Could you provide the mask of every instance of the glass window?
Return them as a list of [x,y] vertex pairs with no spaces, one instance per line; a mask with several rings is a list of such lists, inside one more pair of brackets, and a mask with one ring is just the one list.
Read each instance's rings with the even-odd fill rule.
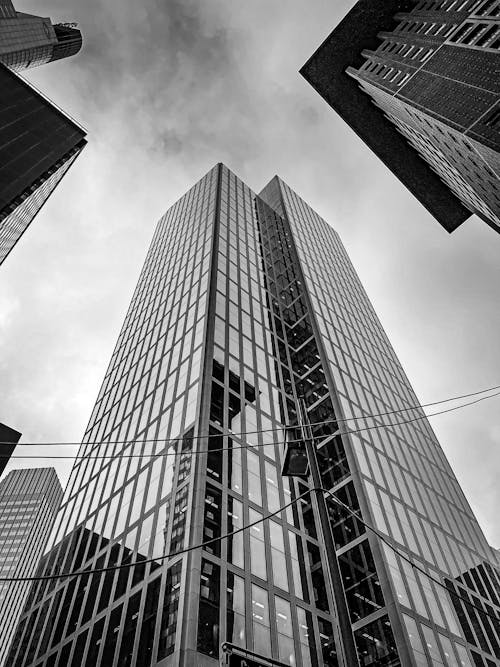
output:
[[273,578],[275,586],[287,591],[288,591],[288,580],[284,546],[283,531],[282,526],[273,521],[269,521],[269,525],[271,548],[272,560]]
[[260,467],[259,463],[260,459],[258,455],[254,454],[253,452],[247,451],[248,481],[248,498],[256,504],[262,506],[261,482]]
[[466,647],[460,644],[456,643],[455,644],[456,649],[459,656],[459,665],[465,667],[472,667],[472,663],[467,652]]
[[158,577],[148,585],[143,618],[141,625],[138,654],[142,667],[149,667],[152,659],[155,634],[155,630],[160,590],[160,584],[161,578]]
[[303,667],[310,667],[317,664],[317,660],[314,637],[314,632],[311,614],[300,607],[297,607],[297,613],[299,637],[302,659]]
[[396,665],[399,659],[396,645],[388,617],[385,616],[364,626],[354,633],[356,645],[364,667],[377,667],[380,665],[389,665],[393,663],[393,660]]
[[[228,547],[228,561],[241,568],[244,568],[244,550],[243,546],[244,536],[243,532],[236,535],[229,537],[227,541]],[[242,503],[231,496],[228,496],[228,514],[227,529],[229,533],[242,527],[243,525],[243,507]]]
[[210,656],[218,658],[219,652],[219,617],[220,595],[220,567],[207,560],[203,560],[200,585],[200,602],[198,624],[198,636],[197,647],[198,651]]
[[283,599],[276,596],[275,601],[276,629],[277,627],[278,636],[279,658],[284,662],[291,665],[295,665],[295,657],[292,622],[291,615],[290,603]]
[[254,645],[253,650],[264,655],[269,654],[269,648],[271,644],[269,622],[269,613],[268,592],[252,583],[252,618],[254,641]]
[[140,591],[132,596],[129,601],[125,618],[118,662],[122,667],[129,667],[132,661],[134,643],[141,599],[142,591]]
[[421,626],[423,631],[424,637],[428,651],[434,664],[440,665],[444,664],[441,655],[438,642],[433,631],[426,625],[422,624]]
[[403,616],[411,646],[413,650],[415,659],[418,667],[427,667],[428,665],[427,657],[423,646],[415,619],[404,614]]
[[[264,538],[264,523],[260,523],[249,529],[250,541],[251,573],[267,581],[267,575],[266,558]],[[262,514],[254,510],[250,509],[249,514],[250,524],[262,518]]]
[[244,591],[245,583],[243,578],[239,577],[232,572],[228,572],[227,579],[227,640],[238,646],[244,647],[246,643],[245,640],[246,636],[245,627],[245,598]]
[[[268,508],[271,513],[278,510],[281,505],[280,501],[276,467],[267,461],[265,463],[266,480],[267,498]],[[268,455],[270,447],[269,447],[265,450]]]

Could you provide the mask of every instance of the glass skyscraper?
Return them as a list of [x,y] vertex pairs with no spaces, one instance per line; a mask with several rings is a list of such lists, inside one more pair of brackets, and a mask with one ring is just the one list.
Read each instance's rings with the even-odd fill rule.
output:
[[[38,575],[48,576],[134,563],[133,567],[34,583],[7,663],[9,667],[103,666],[110,667],[216,667],[224,640],[296,667],[336,667],[345,641],[354,641],[360,667],[436,665],[500,665],[499,621],[500,581],[496,558],[479,527],[341,243],[337,233],[277,176],[257,195],[220,163],[174,204],[160,220],[94,408]],[[335,611],[339,603],[326,583],[327,564],[315,515],[315,502],[307,495],[308,481],[281,477],[286,426],[296,425],[298,400],[305,405],[320,464],[322,484],[351,510],[331,502],[328,509],[351,627],[341,630]],[[352,510],[386,536],[391,548],[352,514]],[[212,541],[249,524],[256,525],[219,541]],[[206,547],[182,553],[185,548],[212,540]]]
[[1,92],[0,109],[0,265],[2,264],[83,149],[86,144],[86,131],[31,86],[22,78],[0,63],[0,88]]
[[[0,482],[0,577],[20,577],[33,575],[37,567],[48,537],[63,494],[61,485],[53,468],[11,470]],[[0,666],[4,666],[6,656],[29,591],[29,582],[4,583],[0,582]]]
[[496,0],[359,0],[301,70],[305,77],[397,176],[418,198],[449,232],[454,230],[467,216],[466,211],[476,214],[496,231],[500,232],[500,92],[498,84],[500,63],[500,3]]
[[63,58],[72,56],[79,52],[82,46],[82,35],[75,24],[52,24],[50,18],[45,18],[22,12],[17,12],[10,0],[0,0],[0,62],[17,71],[45,64]]

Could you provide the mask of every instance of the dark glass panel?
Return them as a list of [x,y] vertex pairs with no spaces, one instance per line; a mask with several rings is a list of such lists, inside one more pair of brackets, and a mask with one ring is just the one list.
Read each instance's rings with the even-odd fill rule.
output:
[[357,630],[354,635],[360,661],[362,667],[377,667],[381,666],[392,667],[398,667],[402,664],[399,659],[396,644],[388,617],[385,616]]
[[61,588],[56,594],[53,599],[52,607],[48,615],[47,623],[45,627],[39,651],[39,655],[43,655],[47,651],[49,644],[50,637],[52,633],[55,623],[57,619],[59,609],[62,599],[63,591]]
[[58,663],[58,667],[68,667],[70,654],[71,653],[72,643],[70,642],[66,644],[65,644],[62,649],[59,658]]
[[320,551],[318,547],[308,542],[307,546],[309,558],[311,575],[314,595],[314,601],[317,608],[323,611],[329,612],[328,600],[326,585],[321,562]]
[[203,559],[200,586],[200,599],[197,650],[205,654],[214,657],[218,657],[219,647],[219,612],[220,596],[219,592],[220,588],[220,567],[206,560]]
[[177,615],[180,587],[180,582],[182,567],[182,560],[174,565],[168,570],[167,575],[163,609],[160,631],[158,654],[158,661],[174,652],[177,621]]
[[[300,506],[302,510],[302,514],[305,532],[311,537],[315,539],[317,538],[317,533],[315,520],[314,513],[312,505],[310,501],[310,496],[304,496],[300,501]],[[308,490],[304,485],[299,484],[299,496]]]
[[114,656],[120,630],[120,624],[123,606],[121,604],[113,610],[111,614],[104,644],[104,647],[101,662],[104,665],[112,665],[113,663]]
[[344,588],[352,622],[354,623],[380,609],[384,606],[384,600],[379,580],[376,571],[370,546],[367,541],[363,541],[338,557]]
[[141,599],[142,591],[140,591],[132,596],[128,603],[123,629],[123,633],[121,641],[120,651],[118,660],[117,667],[129,667],[132,662],[134,643]]
[[223,449],[223,438],[220,432],[210,425],[209,431],[208,446],[208,450],[218,450],[208,454],[207,459],[207,475],[217,482],[222,483],[222,473],[223,451],[219,451]]
[[68,636],[72,633],[75,632],[78,626],[78,621],[81,611],[85,595],[88,585],[90,575],[86,575],[77,578],[77,591],[71,609],[71,613],[65,635]]
[[[327,497],[327,505],[330,518],[330,522],[335,542],[337,548],[341,548],[366,532],[363,524],[347,510]],[[359,511],[359,505],[353,482],[349,483],[335,491],[335,495],[339,500],[353,511]]]
[[57,644],[61,641],[63,632],[71,606],[71,602],[75,588],[77,583],[77,579],[70,579],[65,591],[64,598],[54,636],[53,644]]
[[[101,575],[97,574],[93,574],[89,579],[87,585],[88,593],[82,618],[82,624],[85,624],[92,617],[94,609],[98,591],[100,580]],[[98,559],[103,561],[103,559]]]
[[332,625],[327,621],[321,618],[318,618],[318,623],[321,647],[323,660],[325,667],[339,667],[336,651]]
[[210,411],[210,420],[216,424],[222,427],[224,426],[224,388],[217,382],[213,381],[212,384],[211,396]]
[[329,439],[325,442],[319,443],[317,448],[318,456],[318,464],[320,469],[322,484],[328,490],[350,475],[350,471],[348,465],[345,450],[340,435]]
[[72,660],[71,667],[80,667],[84,664],[83,662],[85,647],[87,639],[88,633],[87,629],[78,636]]
[[88,665],[96,665],[98,664],[97,660],[102,640],[103,631],[104,627],[104,619],[102,618],[95,624],[92,633],[88,650],[87,657],[87,661],[86,661]]
[[[203,540],[204,542],[220,536],[221,534],[221,515],[222,495],[221,491],[212,486],[207,484],[206,489],[204,507],[204,527]],[[219,557],[221,552],[221,542],[216,542],[204,548],[205,550]]]
[[46,621],[50,601],[46,601],[42,606],[33,634],[31,638],[31,642],[29,650],[25,656],[26,662],[31,662],[34,658],[37,651],[39,641],[45,621]]
[[137,667],[149,667],[151,663],[152,658],[155,633],[155,628],[159,599],[161,578],[157,577],[154,581],[149,584],[147,590],[143,620],[141,625]]

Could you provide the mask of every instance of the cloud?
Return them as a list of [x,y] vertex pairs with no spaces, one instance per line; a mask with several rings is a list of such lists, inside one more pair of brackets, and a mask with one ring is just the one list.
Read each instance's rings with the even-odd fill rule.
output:
[[[497,236],[485,224],[473,219],[449,237],[297,73],[301,66],[352,3],[311,0],[305,12],[303,0],[236,2],[232,0],[90,0],[44,1],[44,13],[55,19],[80,21],[85,47],[79,56],[30,71],[29,78],[88,128],[90,143],[2,269],[0,288],[1,418],[32,440],[77,440],[85,427],[158,217],[217,161],[224,161],[257,192],[276,172],[338,230],[381,320],[421,400],[430,401],[496,384],[500,378],[498,292],[500,273]],[[495,505],[500,456],[489,427],[498,420],[494,399],[480,410],[459,411],[434,422],[443,446],[474,507],[479,509],[490,539],[500,546],[500,534]],[[38,0],[18,0],[19,10],[39,12]]]

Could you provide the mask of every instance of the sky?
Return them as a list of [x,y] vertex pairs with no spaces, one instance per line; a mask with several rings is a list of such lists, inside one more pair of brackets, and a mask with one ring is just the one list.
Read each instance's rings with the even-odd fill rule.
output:
[[[297,72],[351,6],[354,1],[300,0],[108,0],[64,1],[17,0],[16,9],[50,17],[55,21],[77,21],[86,41],[80,55],[25,72],[27,78],[88,129],[88,145],[2,267],[0,285],[0,421],[22,432],[22,442],[80,442],[157,222],[163,212],[217,162],[222,161],[257,192],[277,173],[338,231],[422,404],[500,385],[499,331],[500,237],[474,216],[450,236],[390,173]],[[499,397],[430,419],[443,448],[491,544],[500,548],[500,426]],[[7,468],[54,464],[64,485],[72,461],[12,459]],[[57,453],[72,457],[77,447],[60,448]],[[37,447],[36,454],[54,454],[54,447]],[[33,454],[34,450],[18,446],[16,455]]]

